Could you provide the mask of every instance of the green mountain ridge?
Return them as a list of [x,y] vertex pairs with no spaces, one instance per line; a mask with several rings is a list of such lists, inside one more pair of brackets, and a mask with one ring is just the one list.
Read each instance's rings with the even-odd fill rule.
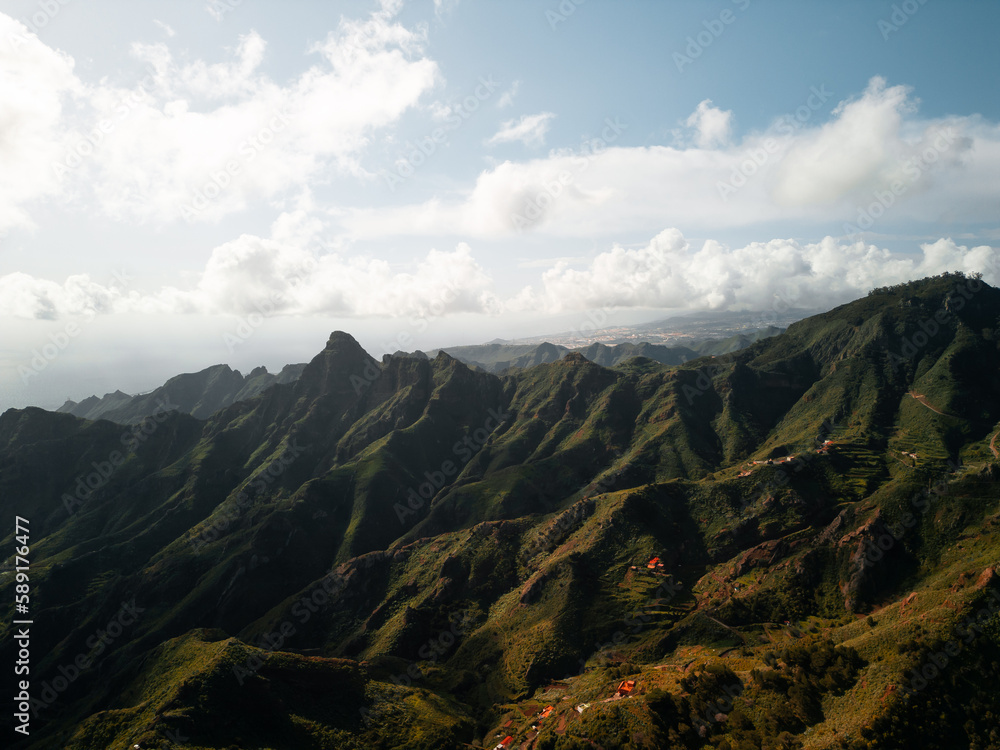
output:
[[[89,420],[104,419],[121,424],[137,424],[147,417],[166,411],[178,411],[203,419],[234,403],[255,397],[273,385],[290,383],[298,379],[306,364],[285,365],[278,374],[270,374],[265,367],[257,367],[246,376],[224,364],[214,365],[195,373],[186,373],[172,377],[164,384],[146,393],[130,395],[118,390],[100,397],[91,396],[79,402],[68,400],[56,410]],[[610,367],[639,355],[666,364],[680,364],[700,354],[723,354],[738,350],[761,338],[776,335],[783,329],[769,327],[719,340],[711,339],[694,343],[689,347],[669,347],[648,343],[596,344],[576,350],[591,361]],[[547,343],[532,345],[503,345],[494,343],[441,350],[461,361],[488,372],[499,373],[511,367],[523,368],[558,360],[571,351],[564,347]],[[423,352],[399,352],[392,356],[426,358]]]
[[[622,747],[931,747],[958,735],[969,747],[997,747],[998,696],[976,695],[965,681],[969,674],[1000,675],[1000,620],[987,608],[998,587],[1000,497],[995,439],[1000,424],[1000,291],[957,273],[881,290],[730,353],[667,364],[639,355],[605,368],[581,352],[498,375],[469,367],[450,355],[369,357],[351,336],[337,331],[297,379],[220,409],[203,422],[183,413],[161,414],[127,427],[32,408],[0,414],[0,499],[7,513],[31,520],[32,695],[85,653],[93,662],[39,711],[24,747],[358,748],[495,746],[508,733],[531,748]],[[964,618],[985,611],[981,633],[957,653],[932,690],[901,697],[912,673],[951,641]],[[92,637],[132,601],[141,611],[123,634],[97,653]],[[14,557],[5,559],[0,587],[14,601]],[[1,658],[16,660],[6,623]],[[625,678],[637,680],[633,691],[610,701]]]
[[692,342],[686,346],[669,346],[646,342],[626,342],[614,344],[594,343],[585,347],[571,348],[551,343],[529,344],[492,343],[480,345],[444,348],[440,350],[471,366],[475,366],[488,372],[500,374],[511,368],[523,369],[557,361],[572,352],[579,353],[588,360],[606,367],[613,367],[635,357],[643,357],[663,364],[678,365],[702,355],[727,354],[749,346],[753,342],[779,334],[785,329],[768,326],[719,339],[711,338]]
[[287,365],[277,374],[270,374],[265,367],[258,367],[245,376],[226,365],[216,365],[195,373],[185,373],[171,378],[163,385],[147,393],[130,396],[119,390],[101,397],[92,396],[80,402],[67,401],[57,411],[92,420],[103,419],[123,424],[135,424],[147,417],[162,411],[177,410],[204,420],[222,408],[235,402],[254,397],[276,383],[289,383],[298,378],[305,364]]

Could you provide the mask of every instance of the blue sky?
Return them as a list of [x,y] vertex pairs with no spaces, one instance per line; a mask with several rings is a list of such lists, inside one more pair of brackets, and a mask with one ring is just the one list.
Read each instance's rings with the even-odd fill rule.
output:
[[871,287],[950,270],[982,271],[995,283],[1000,229],[1000,46],[1000,6],[990,2],[763,2],[529,2],[482,0],[347,2],[8,0],[0,6],[0,406],[51,405],[112,389],[145,390],[176,373],[224,361],[242,369],[309,359],[333,328],[349,330],[374,354],[574,329],[599,309],[613,322],[628,323],[686,309],[765,309],[779,300],[810,307],[830,306],[862,295]]

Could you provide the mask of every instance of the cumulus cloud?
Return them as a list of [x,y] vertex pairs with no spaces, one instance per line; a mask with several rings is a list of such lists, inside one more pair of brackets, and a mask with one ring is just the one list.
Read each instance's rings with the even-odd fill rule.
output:
[[429,199],[423,203],[346,211],[343,218],[343,229],[353,237],[450,234],[491,239],[529,230],[562,237],[606,236],[639,231],[654,233],[667,224],[706,230],[781,222],[836,222],[848,236],[866,212],[897,224],[933,221],[994,222],[1000,195],[1000,125],[976,116],[920,120],[905,87],[891,87],[875,78],[860,97],[839,103],[825,88],[802,91],[802,105],[776,120],[766,129],[723,143],[730,117],[705,103],[693,117],[702,146],[624,146],[620,132],[628,123],[600,130],[574,148],[554,150],[541,158],[502,162],[479,174],[463,193]]
[[221,63],[209,64],[199,59],[183,66],[176,63],[169,47],[164,43],[147,44],[137,43],[132,45],[131,51],[134,58],[147,64],[147,69],[155,70],[156,94],[164,100],[172,101],[182,97],[216,100],[232,97],[252,97],[263,81],[257,74],[257,69],[263,61],[267,42],[254,30],[240,37],[230,60]]
[[907,149],[901,135],[904,116],[916,110],[909,98],[910,89],[904,86],[887,87],[884,79],[877,77],[871,80],[866,90],[859,99],[842,102],[834,111],[834,120],[804,135],[790,148],[777,172],[774,193],[780,201],[802,204],[834,202],[855,191],[879,187],[893,177]]
[[[243,36],[230,63],[176,65],[168,55],[160,67],[167,68],[150,104],[141,105],[116,137],[108,143],[99,178],[103,200],[112,212],[157,220],[211,220],[245,207],[254,196],[267,198],[304,183],[321,173],[362,174],[359,159],[374,132],[395,122],[438,78],[437,64],[421,55],[423,36],[391,21],[391,9],[375,13],[367,22],[345,21],[311,50],[319,61],[286,87],[279,87],[256,72],[267,47],[258,33]],[[218,104],[196,107],[191,99],[218,100]]]
[[82,87],[73,72],[73,61],[68,57],[46,46],[21,23],[0,13],[0,100],[3,104],[0,114],[0,162],[4,175],[0,182],[0,233],[15,226],[27,226],[32,223],[24,206],[34,199],[59,192],[59,185],[50,165],[61,154],[63,134],[60,127],[65,107],[69,99],[82,93]]
[[289,240],[290,234],[284,240],[247,235],[215,248],[194,289],[167,288],[136,302],[134,308],[144,312],[171,313],[248,314],[255,311],[288,315],[334,315],[342,317],[366,317],[424,315],[433,309],[435,315],[464,312],[491,312],[500,307],[492,291],[492,279],[475,260],[468,245],[460,242],[452,251],[431,250],[409,268],[399,268],[382,259],[317,254],[313,249]]
[[282,214],[273,225],[270,238],[246,234],[215,248],[191,288],[165,287],[157,291],[144,293],[113,283],[102,285],[85,276],[70,277],[63,284],[18,273],[0,277],[0,315],[39,319],[51,319],[87,313],[202,314],[330,315],[342,317],[419,316],[469,312],[490,314],[501,311],[502,304],[493,291],[492,278],[473,257],[470,246],[460,242],[452,251],[432,250],[412,264],[398,266],[381,259],[319,252],[317,238],[324,228],[322,223],[303,209]]
[[529,146],[541,146],[556,114],[549,112],[543,112],[532,115],[522,115],[519,120],[510,120],[503,122],[499,131],[486,141],[488,145],[520,141]]
[[[25,39],[0,51],[0,94],[9,113],[1,124],[0,150],[9,150],[0,197],[0,228],[27,221],[22,206],[34,197],[52,193],[81,194],[92,190],[106,215],[134,221],[214,221],[259,199],[270,199],[312,180],[338,174],[364,175],[359,162],[374,133],[391,125],[440,79],[438,65],[424,55],[425,31],[406,28],[394,19],[400,2],[387,0],[365,20],[342,19],[339,26],[309,50],[315,63],[287,84],[278,85],[260,71],[268,49],[265,39],[254,30],[240,37],[224,62],[180,61],[166,42],[132,45],[131,55],[147,69],[142,79],[124,86],[106,81],[87,86],[74,76],[72,60],[42,44],[8,16],[0,15],[0,39]],[[63,110],[63,100],[71,93],[77,105],[70,118]]]
[[595,257],[586,267],[576,270],[563,261],[543,274],[541,289],[525,288],[509,306],[551,312],[617,307],[767,310],[779,300],[786,306],[817,308],[829,307],[865,295],[870,289],[951,271],[982,272],[989,283],[1000,284],[1000,250],[986,246],[968,248],[946,238],[920,246],[920,253],[906,257],[862,242],[845,244],[829,236],[814,244],[778,239],[732,249],[711,239],[698,248],[692,247],[679,230],[672,228],[659,233],[644,247],[628,248],[617,245]]
[[732,112],[713,107],[710,98],[699,103],[698,107],[688,118],[685,123],[690,128],[695,129],[695,143],[700,148],[710,148],[728,143],[730,139],[731,129]]
[[126,298],[122,288],[114,282],[102,284],[93,280],[86,274],[70,276],[62,283],[37,278],[24,273],[16,272],[0,277],[0,316],[11,316],[26,319],[53,320],[63,317],[85,314],[122,312],[127,309]]
[[476,260],[468,243],[458,243],[451,252],[432,249],[416,262],[402,267],[377,258],[318,252],[317,239],[326,229],[303,208],[283,214],[273,225],[270,238],[246,234],[215,248],[191,288],[166,287],[146,294],[116,283],[100,284],[85,276],[73,276],[61,284],[20,273],[0,277],[0,316],[46,319],[89,313],[207,314],[364,317],[521,313],[559,313],[598,308],[664,308],[768,310],[778,301],[785,306],[824,308],[860,297],[873,288],[952,271],[983,274],[987,282],[1000,286],[1000,249],[988,246],[967,247],[947,238],[920,245],[917,253],[901,254],[861,242],[846,243],[829,236],[814,244],[781,238],[732,248],[711,239],[695,248],[677,228],[664,229],[643,246],[627,248],[617,244],[583,264],[561,259],[541,275],[539,287],[527,286],[505,299],[496,293],[490,273]]

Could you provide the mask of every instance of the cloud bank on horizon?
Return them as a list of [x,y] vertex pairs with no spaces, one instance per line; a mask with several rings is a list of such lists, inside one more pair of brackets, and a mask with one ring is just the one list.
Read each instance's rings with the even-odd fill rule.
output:
[[778,239],[733,249],[711,239],[695,249],[678,229],[670,227],[639,248],[616,246],[598,254],[584,268],[573,268],[564,260],[544,272],[539,287],[529,285],[510,297],[499,295],[491,278],[464,241],[450,251],[430,250],[411,272],[395,272],[386,261],[316,254],[294,240],[246,235],[216,248],[196,284],[189,289],[166,287],[151,295],[125,290],[120,284],[101,284],[84,275],[71,277],[61,284],[16,273],[0,278],[0,315],[50,320],[93,312],[108,314],[223,314],[240,316],[263,311],[270,315],[321,315],[341,318],[422,316],[428,314],[531,312],[554,314],[594,309],[635,308],[765,310],[776,303],[817,309],[862,296],[870,289],[951,271],[982,274],[987,282],[1000,285],[1000,251],[989,246],[966,247],[948,238],[921,245],[918,257],[905,257],[860,241],[845,243],[829,236],[814,244]]
[[[304,66],[280,78],[265,69],[272,42],[254,28],[235,35],[223,61],[209,62],[181,47],[176,24],[152,19],[166,40],[131,42],[129,55],[144,74],[132,82],[86,75],[70,54],[44,42],[21,21],[0,13],[0,165],[0,232],[17,234],[23,244],[41,230],[38,217],[81,210],[144,234],[181,226],[216,230],[222,222],[266,210],[272,212],[270,232],[242,233],[204,247],[202,263],[185,268],[185,284],[121,286],[95,281],[98,271],[42,274],[0,266],[0,316],[47,320],[83,314],[241,315],[265,305],[274,314],[354,318],[417,315],[435,304],[446,313],[560,312],[598,308],[763,309],[778,295],[815,306],[837,304],[879,286],[951,270],[981,273],[998,284],[998,248],[961,229],[973,225],[995,238],[1000,196],[1000,124],[978,113],[924,117],[912,87],[874,74],[861,91],[834,91],[824,83],[803,87],[798,104],[757,128],[738,130],[741,112],[707,97],[655,137],[638,138],[628,116],[612,116],[575,138],[556,131],[567,116],[543,105],[524,79],[495,82],[487,76],[461,95],[452,95],[428,22],[405,18],[403,2],[384,0],[353,18],[342,14],[333,28],[305,47]],[[465,155],[480,160],[475,174],[419,169],[452,147],[452,133],[477,117],[483,133]],[[539,272],[527,263],[511,276],[511,249],[529,240],[581,248]],[[891,250],[881,234],[885,215],[897,226],[913,222],[924,226],[923,237]],[[382,192],[372,201],[342,197],[411,178],[421,189]],[[753,240],[763,228],[784,224],[813,239]],[[435,1],[433,11],[440,24],[467,6]],[[372,157],[387,148],[405,156],[387,164]],[[720,232],[744,234],[744,243],[718,240]],[[330,185],[346,186],[335,201],[327,197]],[[396,242],[418,249],[401,259]]]

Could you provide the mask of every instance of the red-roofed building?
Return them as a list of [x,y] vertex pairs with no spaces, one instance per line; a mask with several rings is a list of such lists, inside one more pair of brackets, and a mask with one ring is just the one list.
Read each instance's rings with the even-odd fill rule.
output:
[[509,735],[494,748],[494,750],[506,750],[510,747],[513,742],[513,737]]
[[627,680],[620,683],[616,692],[616,696],[623,697],[630,695],[636,684],[636,680]]

